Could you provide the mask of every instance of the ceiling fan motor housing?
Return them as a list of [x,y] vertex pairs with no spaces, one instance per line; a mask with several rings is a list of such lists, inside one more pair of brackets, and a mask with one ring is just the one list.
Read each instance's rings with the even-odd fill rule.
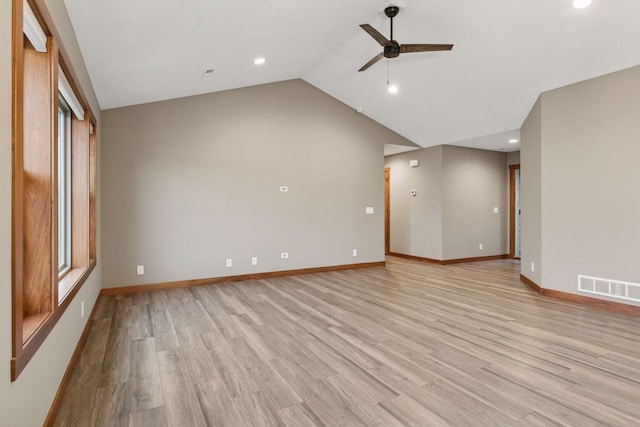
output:
[[392,39],[389,43],[384,46],[383,54],[385,58],[394,58],[399,56],[400,52],[400,45],[397,41],[393,40]]

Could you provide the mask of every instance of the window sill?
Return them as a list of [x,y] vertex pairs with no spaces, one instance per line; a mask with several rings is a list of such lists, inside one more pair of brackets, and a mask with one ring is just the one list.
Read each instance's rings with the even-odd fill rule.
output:
[[83,268],[71,269],[59,283],[59,293],[62,289],[66,290],[62,299],[53,313],[43,313],[25,317],[22,322],[23,338],[23,343],[21,351],[11,360],[11,378],[13,382],[26,366],[29,361],[54,327],[59,319],[66,310],[71,301],[96,266],[95,260],[91,260],[88,266]]
[[81,268],[76,268],[68,270],[64,276],[59,280],[58,285],[58,304],[60,305],[69,294],[74,287],[79,283],[81,278],[86,269],[88,268],[85,267]]
[[23,319],[23,345],[27,342],[46,320],[51,314],[49,311],[45,313],[40,313],[29,316]]

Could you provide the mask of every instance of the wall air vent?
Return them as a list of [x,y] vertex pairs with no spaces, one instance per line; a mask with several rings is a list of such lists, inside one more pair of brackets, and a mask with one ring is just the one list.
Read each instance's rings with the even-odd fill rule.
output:
[[582,275],[578,275],[578,291],[581,292],[613,298],[627,301],[640,302],[640,284],[633,283],[609,279],[600,278]]

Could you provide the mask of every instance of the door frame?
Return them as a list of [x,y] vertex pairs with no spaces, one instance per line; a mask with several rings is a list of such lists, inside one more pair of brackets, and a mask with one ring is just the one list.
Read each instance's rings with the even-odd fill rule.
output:
[[509,220],[509,258],[520,259],[520,257],[515,257],[515,240],[516,218],[516,203],[516,180],[515,178],[516,170],[520,170],[520,164],[516,164],[514,165],[509,165],[509,189],[510,193]]
[[390,252],[390,167],[386,167],[384,170],[384,223],[385,255],[388,255]]

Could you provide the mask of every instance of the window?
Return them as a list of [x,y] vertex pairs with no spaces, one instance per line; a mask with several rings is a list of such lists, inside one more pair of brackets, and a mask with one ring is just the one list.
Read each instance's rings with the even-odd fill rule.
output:
[[61,94],[58,103],[58,134],[57,141],[58,149],[57,153],[58,159],[57,194],[58,219],[57,223],[58,229],[58,273],[59,277],[63,277],[71,268],[71,110]]
[[78,87],[73,84],[73,73],[50,31],[51,23],[25,0],[14,0],[13,39],[13,85],[12,168],[13,178],[12,201],[12,318],[13,322],[11,376],[14,381],[44,341],[96,265],[96,123]]

